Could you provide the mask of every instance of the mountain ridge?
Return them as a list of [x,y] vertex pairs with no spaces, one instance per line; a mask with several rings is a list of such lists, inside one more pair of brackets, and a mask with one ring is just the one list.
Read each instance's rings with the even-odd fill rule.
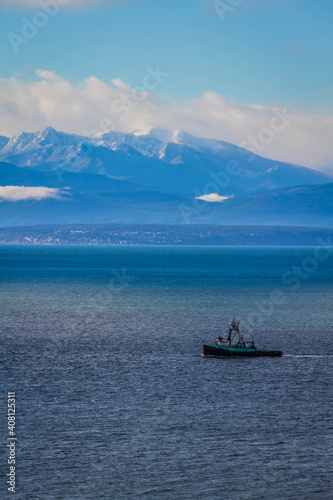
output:
[[[283,224],[306,225],[310,224],[332,226],[333,177],[301,166],[273,161],[256,155],[252,162],[245,158],[244,151],[236,146],[222,141],[198,138],[180,130],[170,131],[158,129],[148,131],[135,131],[131,134],[119,132],[110,132],[91,138],[57,131],[51,127],[35,133],[23,133],[8,140],[0,150],[0,214],[6,226],[20,225],[27,220],[29,224],[52,223],[114,222],[139,223],[180,223],[195,222],[206,224]],[[32,193],[24,201],[18,194],[5,196],[9,186],[21,186],[20,196],[27,187],[42,187],[43,199],[32,199]],[[67,189],[66,196],[49,199],[48,188],[55,189]]]
[[[171,141],[161,141],[161,136],[172,132],[154,128],[149,134],[139,135],[118,132],[110,132],[91,138],[57,131],[50,126],[43,130],[35,133],[23,133],[10,139],[0,150],[0,161],[12,163],[20,167],[47,170],[68,171],[104,175],[111,178],[121,178],[145,188],[167,191],[174,194],[193,195],[195,190],[204,192],[212,183],[216,176],[228,176],[228,182],[218,183],[219,195],[236,196],[251,192],[303,184],[317,184],[332,181],[332,176],[308,168],[286,163],[273,161],[256,155],[252,161],[248,161],[248,151],[226,142],[199,138],[182,131],[173,132]],[[228,173],[228,167],[232,163],[233,174]]]
[[0,204],[0,223],[3,227],[18,226],[22,225],[22,221],[29,225],[44,224],[114,223],[177,224],[253,225],[280,225],[333,227],[333,183],[320,185],[285,188],[259,193],[251,193],[246,195],[228,199],[222,202],[213,203],[172,194],[146,190],[85,192],[66,191],[66,195],[56,199],[4,201]]

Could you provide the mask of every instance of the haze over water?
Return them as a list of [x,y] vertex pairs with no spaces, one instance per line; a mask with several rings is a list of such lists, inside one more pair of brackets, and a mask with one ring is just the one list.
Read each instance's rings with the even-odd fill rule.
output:
[[[332,499],[332,481],[332,401],[333,329],[332,310],[333,256],[320,263],[316,272],[309,272],[295,292],[282,275],[313,255],[312,248],[80,247],[1,246],[0,251],[0,300],[2,344],[0,366],[2,394],[15,390],[17,398],[17,498],[52,499],[246,499]],[[225,333],[232,316],[240,318],[245,338],[254,339],[258,347],[283,350],[283,358],[233,359],[205,358],[201,356],[203,343],[212,344],[218,334]],[[0,417],[2,436],[6,436],[6,417],[3,404]],[[283,303],[271,306],[270,298],[277,289]],[[2,448],[1,469],[6,470],[6,456]]]

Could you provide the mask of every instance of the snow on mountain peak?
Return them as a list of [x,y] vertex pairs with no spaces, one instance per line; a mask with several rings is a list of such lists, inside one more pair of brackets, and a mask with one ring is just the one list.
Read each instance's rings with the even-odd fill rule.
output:
[[[220,141],[196,137],[180,129],[146,128],[133,131],[129,133],[112,131],[99,133],[92,137],[88,137],[57,131],[51,127],[32,133],[23,132],[20,136],[15,136],[6,144],[4,140],[0,156],[22,154],[31,151],[39,151],[44,150],[43,155],[46,156],[45,148],[49,151],[47,155],[54,158],[55,152],[57,157],[65,148],[70,149],[70,155],[83,143],[90,143],[97,146],[103,146],[114,151],[123,150],[126,145],[145,157],[164,160],[170,163],[183,163],[183,155],[188,153],[182,147],[190,148],[193,154],[201,153],[205,155],[209,152],[219,156],[234,152],[235,146]],[[38,152],[36,161],[41,159]],[[178,150],[174,149],[178,145]]]
[[139,137],[144,137],[155,139],[163,143],[179,143],[179,139],[180,135],[183,131],[176,129],[172,129],[150,128],[140,129],[132,131],[130,134]]
[[74,134],[70,134],[63,132],[59,132],[50,126],[46,128],[32,133],[24,132],[17,136],[12,137],[9,141],[0,151],[0,160],[8,159],[19,166],[28,166],[30,167],[49,162],[57,162],[61,163],[66,162],[66,158],[73,158],[79,153],[81,145],[89,141],[88,138]]
[[37,133],[39,137],[52,136],[54,136],[58,134],[58,133],[53,127],[49,126],[45,128],[38,131]]
[[131,135],[138,136],[144,136],[149,135],[152,129],[153,128],[146,128],[144,129],[137,129],[130,132]]
[[165,149],[169,143],[187,146],[197,151],[202,152],[203,150],[207,150],[216,155],[234,152],[236,146],[222,141],[197,137],[183,130],[179,129],[146,128],[133,131],[128,135],[130,135],[139,139],[141,144],[145,141],[156,141],[161,142],[159,152],[155,156],[161,159],[164,158]]

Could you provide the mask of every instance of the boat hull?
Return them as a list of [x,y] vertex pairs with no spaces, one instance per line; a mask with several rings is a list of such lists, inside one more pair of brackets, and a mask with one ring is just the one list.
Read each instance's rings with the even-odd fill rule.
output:
[[217,347],[204,345],[203,348],[203,356],[226,357],[282,357],[282,351],[260,351],[262,350],[237,351],[236,349],[232,351],[230,350]]

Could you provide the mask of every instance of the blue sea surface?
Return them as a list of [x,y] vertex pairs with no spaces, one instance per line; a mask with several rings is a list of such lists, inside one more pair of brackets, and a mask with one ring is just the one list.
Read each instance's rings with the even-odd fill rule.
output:
[[[133,247],[0,246],[0,325],[1,339],[0,362],[1,392],[0,425],[2,440],[0,498],[85,500],[100,499],[269,499],[333,499],[333,393],[332,389],[333,343],[332,293],[333,289],[333,253],[322,251],[320,259],[314,248]],[[218,334],[225,333],[233,316],[240,318],[242,334],[261,348],[283,350],[283,358],[228,359],[205,358],[201,355],[203,343],[212,344]],[[7,390],[16,392],[17,479],[16,494],[7,493]]]

